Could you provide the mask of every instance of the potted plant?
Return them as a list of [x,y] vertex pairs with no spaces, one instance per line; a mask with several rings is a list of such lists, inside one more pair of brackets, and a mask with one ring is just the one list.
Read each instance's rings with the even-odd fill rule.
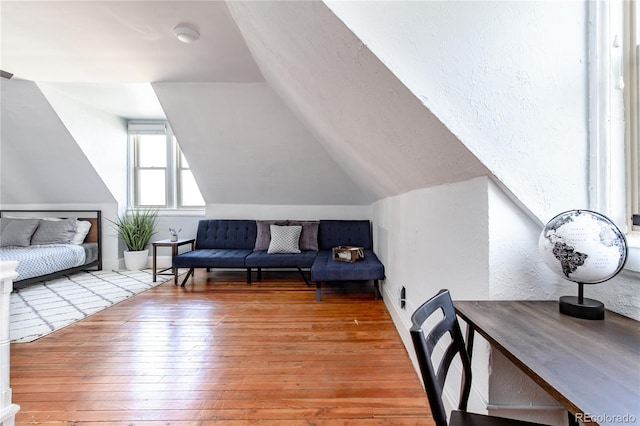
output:
[[129,270],[140,270],[146,267],[149,251],[146,247],[152,235],[156,234],[155,230],[157,223],[158,210],[144,209],[137,209],[125,214],[121,216],[115,221],[110,221],[117,232],[118,237],[124,241],[128,249],[124,253],[125,267]]

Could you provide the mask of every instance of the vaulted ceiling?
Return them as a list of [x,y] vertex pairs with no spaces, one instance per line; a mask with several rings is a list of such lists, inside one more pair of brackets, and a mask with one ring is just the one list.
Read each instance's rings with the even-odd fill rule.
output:
[[[158,118],[157,101],[153,112],[135,99],[139,93],[150,93],[134,85],[151,85],[186,154],[207,203],[250,204],[366,205],[385,197],[419,188],[460,181],[489,173],[482,164],[322,2],[94,1],[69,2],[47,1],[2,1],[2,68],[15,74],[15,79],[32,80],[99,111],[127,118]],[[179,43],[172,29],[181,23],[189,23],[199,30],[200,40],[191,44]]]

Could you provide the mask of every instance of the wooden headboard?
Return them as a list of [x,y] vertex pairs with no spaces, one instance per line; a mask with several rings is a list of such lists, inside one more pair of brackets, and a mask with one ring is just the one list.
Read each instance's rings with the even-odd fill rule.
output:
[[100,229],[101,223],[100,218],[96,217],[91,217],[87,218],[83,217],[77,217],[78,220],[88,221],[92,224],[89,232],[85,238],[85,243],[98,243],[100,239],[99,238]]

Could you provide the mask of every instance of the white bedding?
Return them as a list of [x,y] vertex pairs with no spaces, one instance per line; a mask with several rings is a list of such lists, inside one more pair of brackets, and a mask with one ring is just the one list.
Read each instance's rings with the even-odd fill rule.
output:
[[70,268],[83,265],[86,257],[85,250],[82,246],[69,244],[55,244],[51,245],[33,245],[26,247],[18,247],[14,246],[4,247],[0,247],[0,260],[15,260],[19,262],[16,271],[19,275],[15,280],[16,282],[22,280],[51,273]]

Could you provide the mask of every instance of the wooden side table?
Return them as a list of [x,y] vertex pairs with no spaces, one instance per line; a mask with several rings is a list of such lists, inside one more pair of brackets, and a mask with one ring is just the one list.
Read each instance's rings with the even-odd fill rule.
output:
[[[152,268],[153,272],[153,282],[156,282],[156,275],[174,275],[174,284],[178,285],[177,284],[178,279],[177,268],[170,267],[157,271],[157,247],[171,247],[172,251],[172,257],[178,255],[178,250],[181,245],[191,244],[191,250],[194,250],[195,239],[180,239],[173,241],[168,239],[152,242],[153,250],[153,264]],[[171,269],[172,273],[163,273],[168,270]]]

